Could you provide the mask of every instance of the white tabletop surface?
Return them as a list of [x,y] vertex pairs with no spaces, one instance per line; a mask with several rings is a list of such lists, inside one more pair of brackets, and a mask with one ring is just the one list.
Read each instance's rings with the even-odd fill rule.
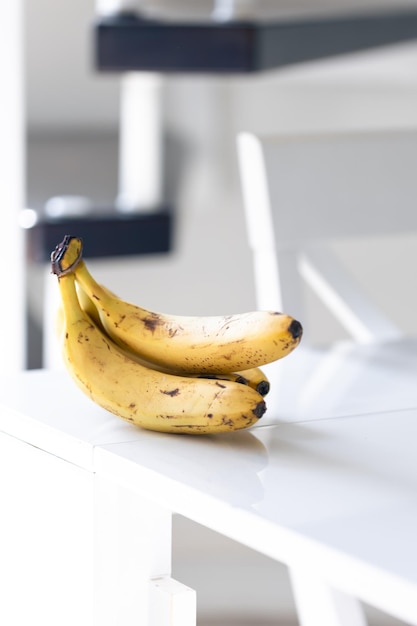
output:
[[273,397],[266,416],[252,429],[231,434],[196,437],[154,433],[137,428],[100,409],[77,389],[65,372],[32,371],[0,380],[0,430],[92,471],[101,472],[168,507],[287,564],[307,568],[311,562],[327,581],[410,623],[417,624],[417,341],[409,341],[378,348],[336,349],[330,357],[319,351],[300,349],[280,363],[278,387],[281,393]]

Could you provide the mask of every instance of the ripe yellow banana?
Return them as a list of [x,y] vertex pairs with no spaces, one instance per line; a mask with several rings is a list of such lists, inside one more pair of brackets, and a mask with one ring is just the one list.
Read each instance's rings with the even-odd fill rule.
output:
[[[261,366],[286,356],[299,344],[302,334],[302,325],[289,315],[272,311],[259,311],[227,316],[198,317],[169,315],[153,312],[119,299],[98,283],[89,272],[80,252],[72,267],[78,283],[96,305],[103,326],[110,337],[121,346],[132,351],[146,360],[184,373],[213,374],[229,373]],[[68,237],[66,241],[66,247],[80,249],[80,238]]]
[[130,358],[110,339],[100,329],[82,309],[78,298],[74,273],[60,274],[57,262],[53,257],[53,271],[58,274],[63,313],[62,345],[64,361],[69,372],[78,386],[96,403],[118,416],[144,428],[163,432],[197,434],[228,432],[249,427],[265,413],[266,406],[262,396],[250,387],[235,382],[205,379],[167,374],[146,367]]
[[[270,384],[268,379],[264,372],[259,368],[255,367],[247,370],[243,370],[239,372],[204,374],[193,374],[194,376],[204,378],[215,378],[219,380],[230,380],[248,385],[257,391],[263,396],[268,395],[270,388]],[[82,309],[87,313],[97,326],[106,334],[106,332],[101,322],[99,313],[95,304],[89,297],[85,291],[77,283],[77,291],[80,304]],[[132,351],[125,349],[126,355],[148,367],[153,368],[166,373],[178,374],[182,373],[172,368],[163,367],[145,360]],[[111,291],[102,286],[110,295]]]

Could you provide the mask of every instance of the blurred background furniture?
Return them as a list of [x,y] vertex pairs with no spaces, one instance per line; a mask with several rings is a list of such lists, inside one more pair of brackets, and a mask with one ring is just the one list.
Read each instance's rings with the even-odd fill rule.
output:
[[406,3],[393,7],[383,2],[373,6],[321,6],[320,2],[313,7],[301,6],[291,12],[280,6],[267,10],[254,0],[216,0],[212,3],[200,3],[193,7],[169,7],[159,2],[135,0],[97,0],[96,17],[93,24],[94,53],[93,62],[97,72],[120,74],[118,191],[113,206],[93,206],[86,209],[85,214],[72,214],[74,198],[63,196],[61,215],[50,215],[47,205],[28,234],[30,238],[29,250],[33,259],[40,261],[48,259],[51,241],[72,228],[89,238],[93,229],[98,233],[97,242],[85,251],[88,255],[104,257],[169,252],[174,243],[173,208],[167,200],[164,179],[166,166],[164,162],[163,75],[172,74],[235,75],[262,72],[301,63],[414,40],[417,32],[417,11],[412,4]]
[[[417,180],[414,174],[414,164],[417,157],[417,133],[410,131],[316,133],[269,137],[242,133],[238,139],[238,146],[247,232],[253,259],[257,306],[261,309],[274,309],[288,312],[305,323],[304,342],[309,342],[308,319],[302,282],[306,281],[355,341],[365,342],[399,338],[401,332],[371,300],[364,286],[357,285],[346,272],[331,247],[332,242],[354,238],[361,239],[417,232],[417,214],[413,208],[417,190]],[[389,258],[390,250],[388,245],[385,253]],[[376,259],[369,259],[371,264],[376,265]]]
[[[406,345],[408,336],[372,298],[372,281],[384,280],[388,293],[397,275],[381,276],[381,259],[390,259],[391,241],[417,232],[417,215],[413,208],[417,187],[413,164],[417,156],[417,133],[413,131],[375,131],[362,132],[329,132],[274,136],[241,133],[237,140],[246,227],[252,257],[257,308],[286,311],[303,321],[304,331],[301,351],[305,352],[305,370],[298,361],[294,370],[283,371],[278,361],[265,368],[273,382],[269,405],[280,411],[289,396],[288,411],[294,416],[299,402],[299,418],[323,393],[340,405],[342,397],[349,407],[363,399],[357,374],[352,374],[351,365],[358,349],[357,367],[359,371],[364,363],[371,371],[376,365],[372,352],[361,349],[359,344],[377,344]],[[318,346],[307,302],[307,289],[312,291],[339,323],[346,335],[339,343]],[[354,240],[370,247],[361,262],[371,268],[366,281],[363,276],[352,276],[338,254],[338,243]],[[389,377],[372,386],[375,405],[382,409],[391,402],[384,390]],[[291,399],[287,391],[293,377],[299,382],[303,375],[303,387],[310,390],[302,400]],[[383,248],[374,254],[371,241],[383,239]],[[403,363],[407,372],[407,355]],[[397,302],[397,308],[408,305]]]
[[[209,80],[216,76],[234,77],[255,74],[295,65],[414,40],[417,28],[417,13],[411,4],[403,4],[393,8],[388,5],[362,6],[300,6],[291,11],[279,6],[272,7],[248,1],[227,2],[219,0],[190,7],[167,7],[163,2],[96,2],[96,17],[93,23],[94,52],[93,63],[101,76],[117,73],[120,77],[120,97],[118,143],[117,188],[113,206],[93,205],[87,214],[78,216],[65,215],[65,209],[60,217],[42,216],[28,233],[30,257],[40,262],[47,261],[51,250],[67,231],[77,232],[86,238],[86,257],[109,259],[113,256],[132,256],[170,253],[174,246],[187,245],[179,239],[181,209],[172,211],[177,199],[168,198],[165,179],[168,160],[181,160],[181,146],[176,156],[165,154],[166,143],[163,104],[166,94],[165,84],[168,76],[188,75],[191,81],[207,76]],[[45,354],[44,365],[50,365],[53,360],[48,355],[51,342],[47,333],[51,325],[48,314],[54,295],[46,294],[43,350]],[[220,107],[224,94],[220,91],[217,104],[212,105]],[[193,172],[189,167],[186,176],[191,179]],[[227,190],[223,188],[224,202],[227,202]]]

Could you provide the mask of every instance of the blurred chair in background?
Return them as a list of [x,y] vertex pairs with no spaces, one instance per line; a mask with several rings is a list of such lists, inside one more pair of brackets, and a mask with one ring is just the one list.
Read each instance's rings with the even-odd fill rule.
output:
[[[367,291],[349,276],[333,251],[332,242],[354,238],[392,237],[417,231],[417,178],[414,171],[417,158],[417,132],[371,132],[358,133],[308,134],[296,136],[263,136],[244,132],[238,136],[238,153],[248,238],[252,250],[257,308],[283,310],[302,321],[305,331],[302,346],[293,358],[272,364],[268,372],[274,383],[267,401],[272,422],[301,421],[388,411],[393,404],[407,409],[415,383],[417,342],[407,337],[368,296]],[[315,626],[318,614],[322,616],[320,623],[365,625],[362,606],[354,597],[337,598],[322,580],[316,590],[314,576],[305,571],[290,571],[300,626]],[[304,282],[310,286],[353,339],[332,344],[324,349],[314,345],[306,307]],[[388,247],[386,254],[394,254]]]
[[252,250],[257,303],[258,308],[271,308],[288,312],[303,321],[305,332],[304,343],[309,341],[308,323],[303,292],[303,280],[309,285],[352,337],[359,342],[398,338],[402,333],[371,300],[361,287],[347,273],[331,248],[331,243],[349,238],[372,238],[379,235],[398,235],[417,230],[417,214],[415,207],[417,184],[414,167],[417,157],[417,133],[402,131],[309,134],[297,136],[263,136],[242,132],[238,138],[238,154],[249,243]]

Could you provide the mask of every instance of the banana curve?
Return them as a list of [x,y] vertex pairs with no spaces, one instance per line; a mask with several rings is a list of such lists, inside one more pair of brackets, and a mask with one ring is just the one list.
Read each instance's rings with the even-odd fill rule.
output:
[[64,315],[64,327],[62,335],[64,361],[70,374],[78,386],[96,403],[118,416],[144,428],[163,432],[197,434],[228,432],[248,427],[257,422],[267,408],[262,396],[250,387],[233,382],[177,376],[163,373],[147,368],[126,356],[100,329],[81,307],[78,299],[74,275],[69,273],[58,277]]
[[284,357],[294,350],[301,340],[302,332],[301,324],[289,315],[273,311],[255,311],[236,315],[200,317],[168,315],[154,312],[124,301],[114,296],[94,279],[82,259],[73,270],[77,281],[97,307],[101,322],[107,333],[116,343],[136,353],[147,360],[183,373],[225,373],[256,368]]
[[[263,396],[267,395],[269,391],[269,382],[266,376],[259,367],[239,372],[200,374],[196,373],[183,375],[205,378],[211,378],[219,380],[229,380],[250,386]],[[101,322],[99,313],[95,304],[81,286],[77,284],[77,290],[79,301],[81,307],[101,330],[105,334],[107,333]],[[119,349],[124,351],[127,356],[147,367],[155,369],[161,372],[181,375],[181,372],[173,368],[166,367],[153,363],[142,358],[134,352],[120,346]],[[101,287],[113,296],[104,286]]]

